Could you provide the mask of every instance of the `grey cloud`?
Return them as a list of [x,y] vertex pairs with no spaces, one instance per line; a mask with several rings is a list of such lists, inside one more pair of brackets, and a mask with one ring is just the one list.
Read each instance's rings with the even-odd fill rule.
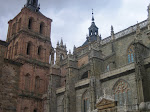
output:
[[[61,36],[67,45],[68,49],[72,49],[74,44],[79,47],[86,39],[86,35],[88,32],[88,27],[90,26],[91,22],[91,10],[93,7],[94,11],[95,21],[97,26],[99,27],[99,31],[102,35],[103,38],[109,36],[110,34],[110,25],[114,25],[115,32],[117,32],[136,23],[136,20],[141,21],[145,19],[147,15],[146,8],[149,3],[148,1],[134,0],[80,0],[38,0],[41,5],[41,9],[40,9],[43,14],[52,19],[53,19],[52,28],[52,35],[51,35],[53,46],[55,47],[57,41],[61,39]],[[7,28],[8,30],[7,22],[11,19],[18,14],[23,7],[26,2],[26,0],[0,0],[0,39],[5,40],[7,35]]]

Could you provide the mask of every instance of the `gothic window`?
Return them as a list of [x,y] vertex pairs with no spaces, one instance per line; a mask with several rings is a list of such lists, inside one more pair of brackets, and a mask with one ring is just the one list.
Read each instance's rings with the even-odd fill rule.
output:
[[18,47],[18,41],[15,45],[15,55],[17,55]]
[[33,25],[33,18],[30,18],[28,24],[28,29],[32,29]]
[[88,71],[87,71],[82,75],[81,80],[84,79],[88,78]]
[[19,20],[18,27],[18,32],[21,28],[21,17]]
[[129,84],[122,80],[119,80],[115,85],[113,89],[114,97],[115,100],[118,101],[118,105],[122,106],[123,105],[125,104],[130,105],[131,103],[131,90],[129,86]]
[[44,24],[43,21],[40,25],[40,34],[44,34]]
[[38,54],[40,57],[42,50],[42,46],[39,46],[38,49]]
[[16,24],[14,22],[12,29],[12,34],[13,36],[16,32]]
[[60,54],[60,61],[64,59],[64,54]]
[[110,65],[109,63],[106,67],[106,70],[107,72],[110,71]]
[[130,63],[134,62],[135,53],[134,52],[134,47],[135,46],[131,45],[128,50],[128,63]]
[[31,49],[32,45],[31,47],[31,42],[28,42],[27,46],[27,50],[26,54],[29,55],[31,54]]
[[29,90],[30,88],[30,74],[26,74],[25,77],[25,90]]
[[40,87],[40,77],[38,76],[36,76],[35,81],[35,91],[39,91],[38,90]]
[[83,112],[89,112],[89,102],[90,104],[89,99],[89,92],[87,91],[83,94],[82,99],[82,108]]

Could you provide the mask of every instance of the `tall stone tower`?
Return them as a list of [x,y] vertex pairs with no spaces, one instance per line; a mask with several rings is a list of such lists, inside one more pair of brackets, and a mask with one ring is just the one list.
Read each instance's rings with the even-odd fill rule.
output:
[[[19,82],[18,95],[17,101],[18,103],[17,108],[17,112],[43,112],[44,110],[43,105],[44,103],[43,96],[47,91],[47,89],[49,81],[49,60],[50,54],[53,58],[53,48],[52,48],[50,36],[51,32],[51,24],[52,20],[51,19],[46,17],[40,12],[40,8],[38,4],[38,0],[27,0],[27,2],[24,6],[24,7],[18,15],[14,18],[8,22],[9,24],[7,39],[7,41],[9,44],[7,51],[6,59],[7,58],[22,63],[22,65],[20,69],[20,77],[18,77]],[[53,63],[53,59],[52,57],[51,60]]]

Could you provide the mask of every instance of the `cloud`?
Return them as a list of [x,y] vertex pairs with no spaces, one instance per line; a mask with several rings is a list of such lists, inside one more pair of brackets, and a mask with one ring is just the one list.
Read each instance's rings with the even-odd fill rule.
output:
[[[52,19],[53,19],[52,27],[52,31],[51,38],[53,46],[55,47],[58,40],[62,38],[67,45],[67,49],[72,49],[74,45],[79,46],[83,44],[86,39],[86,34],[88,34],[88,29],[91,23],[91,10],[93,7],[94,11],[95,22],[99,29],[99,33],[101,33],[103,38],[105,38],[110,35],[110,26],[113,25],[114,27],[115,32],[117,32],[137,23],[137,21],[142,21],[146,19],[147,17],[147,7],[149,3],[148,1],[144,0],[145,1],[137,0],[42,0],[44,1],[40,0],[39,1],[41,5],[41,12],[46,16]],[[26,0],[1,0],[0,3],[0,39],[5,40],[6,40],[7,32],[8,27],[7,22],[11,19],[17,15],[26,2]]]

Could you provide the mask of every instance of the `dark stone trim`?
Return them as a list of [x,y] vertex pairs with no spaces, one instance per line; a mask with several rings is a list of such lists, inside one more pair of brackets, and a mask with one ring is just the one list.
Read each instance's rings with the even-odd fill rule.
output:
[[100,82],[104,82],[114,79],[124,76],[128,75],[135,72],[135,69],[133,69],[128,71],[122,72],[120,73],[106,78],[102,79],[100,79]]
[[13,60],[8,59],[4,59],[5,62],[19,66],[22,66],[23,64],[15,61]]
[[5,41],[0,40],[0,45],[6,46],[6,47],[10,44]]
[[75,90],[77,90],[89,87],[89,84],[86,84],[75,88]]

